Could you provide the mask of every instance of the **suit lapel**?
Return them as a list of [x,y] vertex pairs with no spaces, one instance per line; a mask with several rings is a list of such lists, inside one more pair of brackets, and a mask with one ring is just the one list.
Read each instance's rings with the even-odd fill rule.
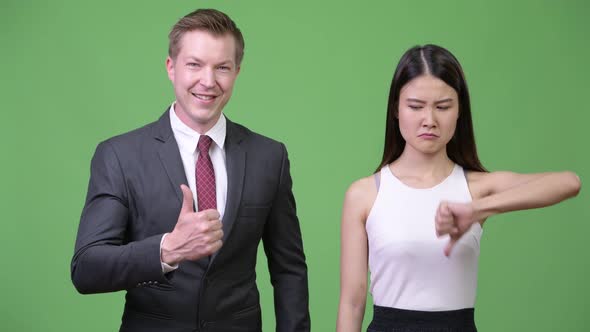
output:
[[[243,129],[236,125],[228,119],[225,145],[226,157],[226,165],[228,181],[228,185],[226,206],[222,222],[224,235],[222,240],[225,246],[226,242],[229,237],[237,216],[238,211],[241,200],[242,192],[244,181],[245,169],[246,153],[241,143],[244,137]],[[212,256],[211,264],[219,252],[223,250],[223,248]]]
[[179,150],[171,128],[169,110],[164,113],[156,123],[154,127],[154,138],[162,143],[158,148],[159,157],[177,196],[181,204],[183,197],[180,187],[181,183],[187,185],[187,181]]

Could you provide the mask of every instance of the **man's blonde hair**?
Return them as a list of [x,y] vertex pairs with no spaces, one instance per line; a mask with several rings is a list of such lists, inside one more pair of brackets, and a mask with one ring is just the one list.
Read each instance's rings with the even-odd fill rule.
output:
[[236,43],[236,64],[239,66],[243,58],[245,43],[241,32],[237,27],[234,21],[229,18],[225,13],[214,9],[198,9],[180,19],[173,27],[169,34],[169,49],[168,54],[174,61],[180,51],[180,43],[183,35],[187,32],[198,30],[206,31],[216,36],[221,36],[228,33],[232,35]]

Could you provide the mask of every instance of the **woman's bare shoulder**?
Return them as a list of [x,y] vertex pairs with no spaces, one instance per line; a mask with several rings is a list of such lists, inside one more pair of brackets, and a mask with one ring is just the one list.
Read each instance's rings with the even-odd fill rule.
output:
[[377,189],[377,184],[375,174],[356,180],[351,184],[346,192],[344,203],[346,208],[359,213],[366,217],[376,198],[378,190]]
[[375,193],[376,195],[377,190],[377,186],[376,181],[375,174],[359,179],[353,182],[349,187],[346,192],[356,196],[359,195],[364,196],[368,194]]

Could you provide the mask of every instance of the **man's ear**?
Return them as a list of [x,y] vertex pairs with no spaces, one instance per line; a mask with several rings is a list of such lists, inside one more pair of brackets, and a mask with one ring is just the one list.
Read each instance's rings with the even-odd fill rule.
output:
[[174,81],[174,60],[169,56],[168,56],[165,63],[168,76],[171,81]]

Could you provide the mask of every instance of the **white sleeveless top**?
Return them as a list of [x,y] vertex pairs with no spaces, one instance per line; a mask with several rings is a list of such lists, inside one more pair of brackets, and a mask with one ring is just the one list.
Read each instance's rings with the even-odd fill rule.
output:
[[435,232],[435,215],[439,204],[442,200],[453,202],[467,202],[472,201],[463,169],[456,164],[451,174],[439,184],[431,188],[417,189],[407,186],[394,176],[387,165],[381,169],[381,178],[377,196],[366,222],[369,250],[370,290],[375,305],[409,310],[432,311],[454,310],[474,307],[476,294],[479,247],[482,230],[480,223],[476,221],[455,245],[449,258],[445,256],[443,250],[449,240],[449,235],[438,238]]

